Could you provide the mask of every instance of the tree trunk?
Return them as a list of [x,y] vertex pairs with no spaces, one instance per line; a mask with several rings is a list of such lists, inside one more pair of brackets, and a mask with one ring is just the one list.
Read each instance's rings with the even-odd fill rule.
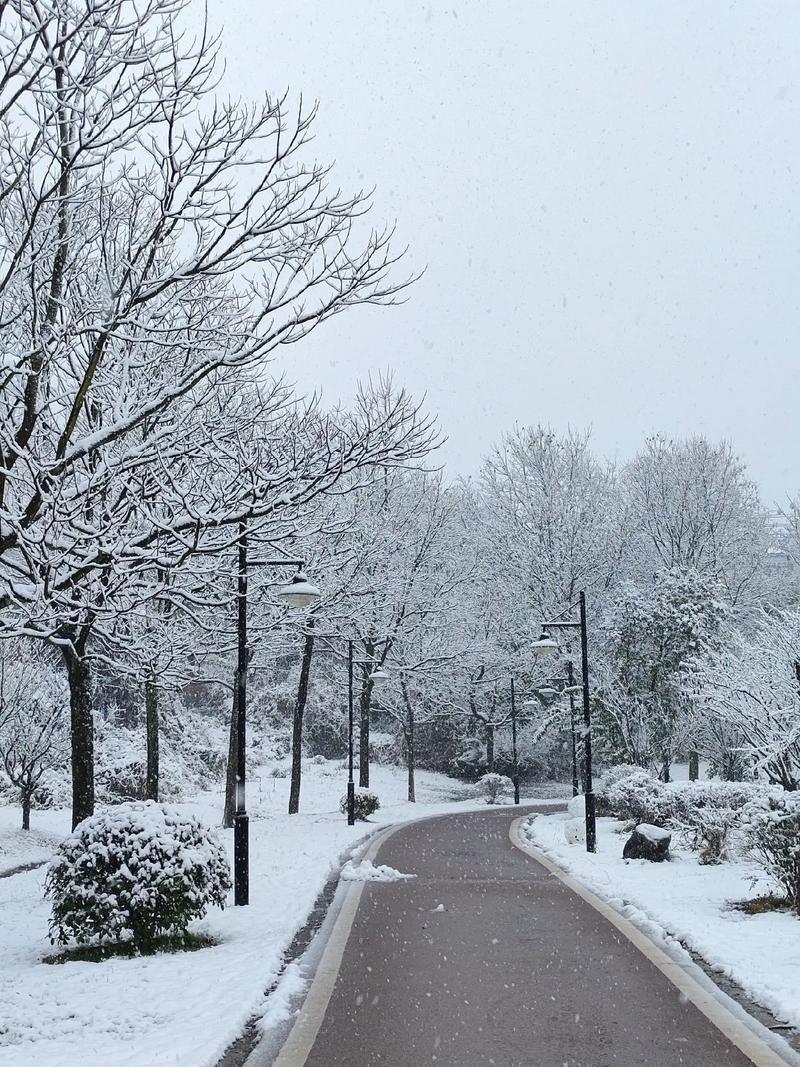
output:
[[404,737],[406,749],[408,787],[407,798],[409,802],[416,802],[415,789],[415,764],[416,760],[415,743],[415,715],[413,706],[406,686],[403,681],[402,690],[407,714],[404,729]]
[[374,646],[371,641],[365,641],[364,648],[369,663],[362,665],[362,686],[359,704],[359,787],[364,788],[369,788],[369,745],[371,700],[373,684],[369,678],[372,668],[372,660],[374,653]]
[[229,735],[229,747],[227,764],[225,801],[222,826],[226,828],[232,828],[236,804],[237,770],[238,711],[238,685],[235,677],[234,682],[231,719]]
[[21,793],[22,817],[22,828],[25,832],[30,830],[30,816],[32,797],[32,793],[26,790]]
[[689,781],[697,781],[699,778],[699,754],[697,750],[692,750],[689,754]]
[[669,783],[671,780],[670,774],[671,762],[669,755],[662,755],[662,767],[661,778],[664,783]]
[[159,696],[155,678],[152,674],[145,682],[146,745],[147,754],[146,796],[148,800],[159,801]]
[[70,691],[71,731],[72,809],[72,825],[73,829],[84,819],[93,814],[95,801],[94,780],[93,718],[91,696],[91,674],[90,667],[84,655],[84,649],[81,642],[77,647],[70,645],[62,646],[62,653],[66,664]]
[[292,741],[292,757],[291,780],[288,813],[294,814],[299,812],[302,766],[302,734],[304,710],[307,702],[309,679],[314,646],[313,617],[308,622],[308,626],[304,645],[298,692],[294,711]]
[[487,773],[494,773],[495,760],[494,745],[494,734],[495,728],[493,724],[486,723],[486,755]]
[[359,787],[368,788],[370,772],[369,761],[369,743],[371,699],[372,683],[365,677],[360,697],[359,738]]

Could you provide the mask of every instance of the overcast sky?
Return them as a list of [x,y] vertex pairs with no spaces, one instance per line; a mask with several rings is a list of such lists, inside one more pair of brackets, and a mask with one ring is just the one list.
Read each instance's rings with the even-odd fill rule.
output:
[[212,25],[224,25],[225,90],[248,97],[289,88],[321,102],[315,149],[318,158],[337,161],[336,176],[345,187],[375,186],[375,220],[396,220],[413,268],[428,268],[401,309],[358,309],[340,316],[291,352],[290,374],[304,390],[321,387],[330,400],[351,396],[357,379],[387,368],[416,395],[425,392],[449,439],[442,456],[453,473],[473,472],[488,447],[516,422],[592,428],[597,451],[625,460],[649,432],[731,438],[769,501],[800,490],[799,295],[800,3],[792,2],[649,2],[460,0],[456,3],[366,0],[208,0]]

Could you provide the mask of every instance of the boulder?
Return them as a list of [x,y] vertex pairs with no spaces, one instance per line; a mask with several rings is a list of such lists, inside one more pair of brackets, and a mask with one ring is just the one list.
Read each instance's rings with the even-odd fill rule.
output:
[[625,844],[623,851],[623,859],[643,859],[653,862],[661,862],[669,858],[669,848],[671,840],[671,833],[665,829],[646,823],[638,824]]

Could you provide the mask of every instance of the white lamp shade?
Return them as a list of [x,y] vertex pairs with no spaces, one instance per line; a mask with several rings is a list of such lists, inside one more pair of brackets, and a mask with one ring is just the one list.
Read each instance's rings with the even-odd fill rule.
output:
[[318,600],[321,595],[319,588],[308,581],[307,577],[302,572],[298,572],[289,584],[279,589],[275,594],[279,599],[291,607],[300,608],[306,607]]
[[556,655],[559,649],[558,642],[548,635],[544,633],[539,640],[533,642],[532,648],[537,658],[545,658]]
[[374,685],[380,685],[385,683],[390,680],[390,674],[382,667],[378,667],[370,673],[369,678],[370,682]]

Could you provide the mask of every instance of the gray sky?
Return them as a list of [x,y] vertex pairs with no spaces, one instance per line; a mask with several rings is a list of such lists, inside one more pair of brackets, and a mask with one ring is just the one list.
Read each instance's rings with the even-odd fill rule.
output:
[[619,0],[423,3],[382,0],[208,0],[212,25],[224,24],[225,90],[246,96],[289,88],[321,103],[314,151],[321,160],[337,160],[336,176],[343,187],[375,186],[376,221],[397,219],[399,240],[410,245],[409,265],[428,270],[402,309],[358,309],[339,317],[291,352],[290,374],[304,390],[321,386],[327,399],[348,398],[359,378],[387,368],[416,395],[425,392],[449,439],[442,456],[452,472],[472,472],[489,446],[516,422],[592,428],[597,451],[625,460],[649,432],[731,437],[769,501],[800,489],[797,347],[800,334],[798,188],[800,164],[800,3],[792,2],[648,2]]

